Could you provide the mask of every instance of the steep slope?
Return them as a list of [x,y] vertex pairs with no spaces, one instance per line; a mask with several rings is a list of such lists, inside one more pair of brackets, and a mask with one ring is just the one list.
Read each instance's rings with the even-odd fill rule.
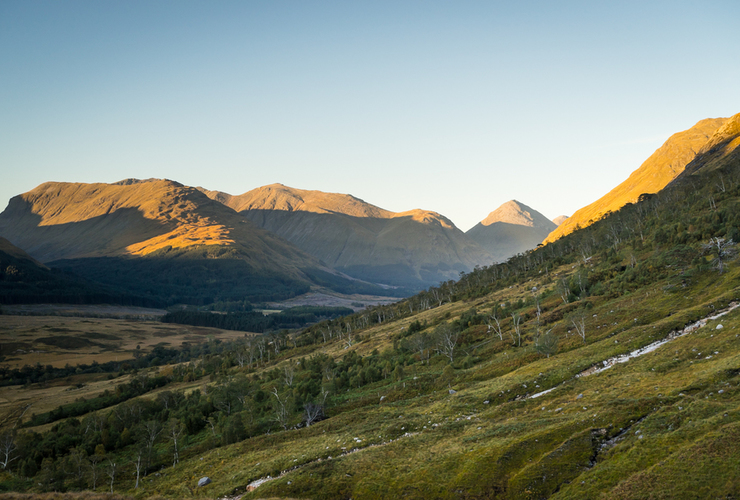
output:
[[683,171],[673,182],[681,182],[697,174],[700,170],[702,173],[713,171],[737,162],[740,157],[740,112],[725,122],[712,136],[705,144]]
[[396,213],[385,210],[349,195],[295,189],[279,184],[275,184],[256,189],[236,197],[215,191],[203,191],[211,198],[223,202],[257,225],[289,241],[327,265],[357,278],[399,286],[421,287],[457,277],[461,271],[468,271],[477,265],[490,263],[493,258],[443,216],[435,212],[418,210]]
[[485,219],[465,233],[493,256],[496,262],[503,262],[512,256],[534,248],[551,232],[556,228],[556,224],[535,210],[515,200],[511,200],[505,203],[488,215]]
[[[174,457],[163,444],[143,471],[147,479],[138,496],[190,497],[199,478],[207,475],[212,482],[201,490],[207,497],[392,499],[399,498],[536,499],[736,498],[740,479],[740,371],[737,363],[740,358],[740,268],[736,261],[722,271],[703,252],[706,240],[738,230],[740,207],[740,185],[734,182],[724,190],[716,190],[716,173],[699,174],[694,182],[663,191],[534,252],[465,275],[455,284],[444,283],[405,300],[311,326],[264,358],[254,355],[282,336],[219,345],[219,355],[193,345],[182,351],[158,349],[178,366],[146,369],[156,351],[130,362],[140,375],[131,384],[164,379],[173,383],[143,404],[109,402],[98,413],[99,425],[107,435],[130,429],[141,434],[139,423],[182,424],[182,447]],[[44,436],[19,440],[19,453],[34,480],[15,483],[26,489],[47,488],[51,479],[42,466],[44,448],[57,442],[56,460],[72,459],[81,446],[98,446],[102,432],[89,432],[76,420],[60,421],[83,404],[76,403],[33,418],[55,424]],[[117,438],[106,443],[107,458],[122,464],[136,453],[138,443]],[[110,486],[121,493],[132,492],[132,475],[118,474]],[[720,171],[725,178],[737,179],[740,160]],[[74,487],[74,475],[55,478],[55,487]],[[174,392],[196,386],[204,390],[180,395]],[[706,202],[715,195],[718,211]],[[246,366],[232,366],[239,355]],[[61,373],[54,386],[69,375]]]
[[622,183],[598,200],[580,209],[560,225],[545,239],[543,243],[549,243],[573,231],[578,227],[584,227],[599,219],[608,212],[617,210],[628,203],[634,203],[642,193],[654,193],[662,189],[682,172],[717,130],[728,122],[728,118],[703,119],[690,129],[674,134]]

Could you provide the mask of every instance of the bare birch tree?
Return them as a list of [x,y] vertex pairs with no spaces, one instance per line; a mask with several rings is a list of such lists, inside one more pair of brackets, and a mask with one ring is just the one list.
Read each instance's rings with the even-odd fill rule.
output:
[[492,330],[498,335],[500,340],[503,340],[503,332],[502,327],[498,318],[497,313],[494,308],[493,313],[487,317],[486,322],[489,332]]
[[147,448],[146,465],[147,470],[150,466],[151,468],[153,448],[157,438],[162,431],[162,426],[158,421],[154,420],[150,420],[145,422],[144,421],[144,426],[146,445]]
[[284,375],[284,382],[286,386],[291,387],[295,376],[295,366],[293,360],[288,360],[288,362],[284,365],[283,369]]
[[281,396],[276,388],[273,388],[272,394],[275,398],[275,403],[273,406],[274,415],[273,420],[283,427],[287,431],[290,414],[290,396],[288,395]]
[[13,461],[19,458],[15,453],[17,449],[16,435],[15,430],[9,430],[4,432],[0,437],[0,465],[2,465],[3,470],[7,470]]
[[179,463],[179,441],[184,433],[185,429],[183,425],[179,420],[173,418],[168,422],[167,429],[167,436],[172,443],[173,447],[173,467]]
[[582,339],[584,344],[586,341],[585,316],[585,313],[581,310],[579,310],[572,314],[569,319],[571,323],[574,327],[577,333]]
[[319,401],[311,401],[307,402],[304,406],[306,426],[309,427],[313,423],[323,417],[324,407],[325,402],[329,392],[323,389]]
[[516,340],[513,335],[512,333],[512,340],[519,346],[521,346],[521,317],[519,313],[512,313],[512,322],[513,330],[516,334]]
[[110,492],[113,493],[113,486],[117,471],[117,465],[112,459],[108,459],[108,464],[106,468],[106,473],[110,479]]
[[140,476],[143,469],[145,455],[147,450],[147,441],[138,441],[135,450],[135,454],[131,462],[134,466],[136,477],[134,489],[138,489],[140,480]]
[[709,240],[709,242],[703,245],[703,249],[706,253],[710,253],[713,257],[712,264],[718,269],[720,274],[722,274],[726,265],[726,261],[736,254],[735,248],[736,244],[732,239],[727,240],[724,238],[714,237]]
[[435,334],[437,341],[437,350],[448,358],[450,363],[454,362],[455,351],[459,338],[459,331],[449,323],[444,323],[435,329]]

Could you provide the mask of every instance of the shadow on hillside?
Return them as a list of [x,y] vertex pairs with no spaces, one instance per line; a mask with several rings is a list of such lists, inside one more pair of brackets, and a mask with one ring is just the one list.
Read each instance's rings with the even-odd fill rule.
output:
[[491,262],[490,256],[476,245],[469,247],[463,232],[454,227],[443,227],[438,221],[422,222],[413,219],[412,215],[390,218],[357,217],[339,213],[315,213],[311,212],[257,209],[239,212],[247,219],[287,240],[327,265],[356,278],[376,283],[420,289],[451,279],[458,279],[460,272],[467,272],[477,265],[485,265]]
[[105,254],[122,253],[127,246],[157,236],[167,233],[170,229],[167,224],[145,218],[137,208],[123,208],[107,214],[94,217],[83,221],[52,225],[41,225],[41,216],[32,212],[31,204],[19,197],[12,198],[7,208],[0,216],[0,233],[13,244],[22,249],[41,262],[48,262],[60,259]]
[[504,222],[496,222],[488,226],[477,225],[467,232],[469,236],[479,242],[482,247],[493,255],[496,262],[504,262],[515,255],[537,247],[550,233],[546,230],[539,232],[535,228]]

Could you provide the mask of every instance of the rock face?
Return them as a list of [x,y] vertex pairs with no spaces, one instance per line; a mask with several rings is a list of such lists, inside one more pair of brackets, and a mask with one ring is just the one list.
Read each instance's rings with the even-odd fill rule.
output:
[[132,255],[143,256],[167,249],[216,245],[238,249],[255,269],[295,271],[304,266],[319,266],[315,260],[283,240],[245,220],[232,210],[210,199],[199,191],[172,181],[155,179],[141,181],[129,179],[115,184],[92,184],[49,182],[21,195],[13,197],[5,211],[0,216],[0,233],[15,245],[25,249],[30,255],[44,263],[59,259]]
[[461,271],[468,271],[477,265],[492,263],[492,256],[471,240],[449,220],[436,212],[418,210],[396,213],[385,210],[350,195],[296,189],[279,184],[262,187],[237,196],[215,191],[202,190],[211,198],[221,202],[237,211],[251,222],[285,239],[332,268],[357,278],[378,283],[419,288],[445,280],[458,278]]
[[615,211],[628,203],[634,203],[642,193],[657,193],[682,173],[687,166],[697,155],[707,142],[729,119],[725,118],[714,118],[700,121],[690,129],[674,134],[622,183],[598,200],[580,209],[560,225],[543,242],[548,243],[574,231],[578,227],[584,227],[599,219],[609,211]]
[[537,211],[515,200],[511,200],[505,203],[488,215],[485,219],[469,230],[466,234],[479,244],[493,256],[496,262],[503,262],[512,256],[534,248],[551,232],[556,228],[556,224]]

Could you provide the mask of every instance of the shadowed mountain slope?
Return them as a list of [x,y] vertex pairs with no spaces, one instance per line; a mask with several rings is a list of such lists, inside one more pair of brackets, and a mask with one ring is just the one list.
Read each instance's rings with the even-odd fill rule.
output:
[[4,238],[0,237],[0,304],[57,303],[78,304],[101,303],[112,303],[141,306],[151,305],[152,301],[145,297],[91,282],[73,274],[63,272],[58,269],[52,269],[39,262]]
[[21,260],[27,261],[31,264],[41,268],[46,268],[46,267],[28,254],[28,253],[12,244],[6,239],[0,236],[0,253],[4,254],[8,257]]
[[208,196],[229,206],[257,225],[278,235],[330,266],[357,278],[401,286],[420,287],[457,277],[461,271],[468,271],[477,265],[490,263],[493,259],[485,250],[468,238],[450,220],[435,212],[420,210],[394,213],[375,206],[349,195],[295,189],[279,184],[272,184],[235,196],[215,191],[204,191]]
[[511,200],[505,203],[488,215],[485,219],[469,230],[466,234],[494,256],[495,262],[503,262],[512,256],[534,248],[549,234],[558,226],[535,210],[515,200]]
[[728,118],[703,119],[689,129],[673,135],[659,148],[636,170],[627,179],[601,198],[577,211],[560,225],[545,239],[543,243],[549,243],[573,231],[578,227],[584,227],[599,219],[608,212],[617,210],[628,203],[635,203],[641,194],[658,192],[681,173],[718,129],[728,122]]

